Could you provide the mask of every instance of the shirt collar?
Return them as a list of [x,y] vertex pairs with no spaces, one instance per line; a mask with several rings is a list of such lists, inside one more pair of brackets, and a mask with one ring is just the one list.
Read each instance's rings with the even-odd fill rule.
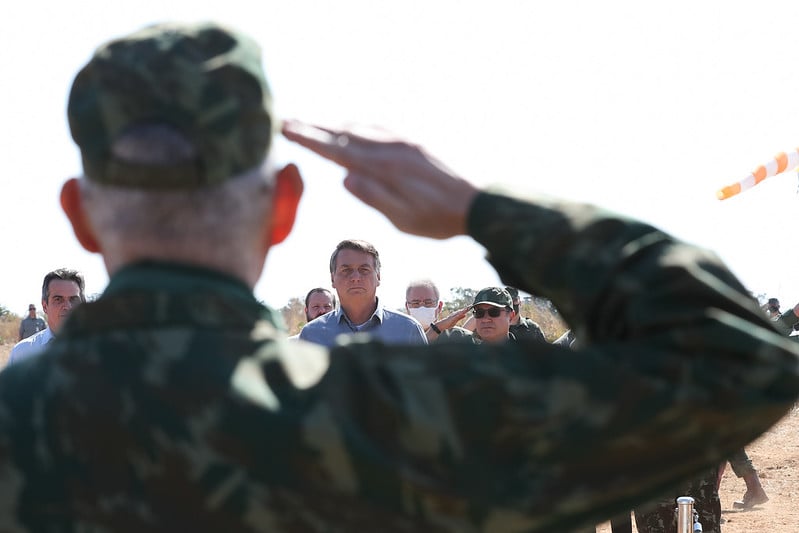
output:
[[[365,323],[373,321],[377,321],[378,323],[382,323],[384,319],[384,308],[379,299],[376,296],[376,309],[370,317]],[[336,323],[340,323],[343,321],[354,327],[362,324],[353,324],[340,305],[339,305],[334,312],[334,318]]]

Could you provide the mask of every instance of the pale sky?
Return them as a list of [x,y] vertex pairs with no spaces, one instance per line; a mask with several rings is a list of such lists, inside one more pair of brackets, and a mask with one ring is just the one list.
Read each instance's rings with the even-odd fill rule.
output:
[[[798,2],[711,2],[562,1],[558,2],[352,1],[177,1],[10,3],[0,19],[0,57],[4,71],[0,92],[0,143],[4,173],[0,185],[0,212],[4,220],[0,304],[23,316],[30,302],[40,305],[40,282],[46,272],[62,265],[84,271],[88,293],[101,293],[108,280],[100,258],[81,250],[60,209],[57,192],[65,178],[81,173],[79,155],[68,133],[65,108],[71,80],[100,43],[159,20],[216,20],[249,32],[261,43],[278,115],[333,125],[360,123],[383,126],[419,143],[469,180],[482,185],[498,183],[515,190],[534,191],[591,202],[646,220],[679,237],[715,250],[752,292],[779,297],[785,309],[799,300],[794,232],[799,228],[799,201],[795,171],[773,178],[726,202],[715,200],[715,189],[740,179],[776,154],[799,146]],[[342,170],[279,139],[274,155],[280,162],[296,161],[305,175],[306,191],[293,235],[271,252],[255,295],[276,308],[316,286],[330,287],[327,260],[336,243],[345,238],[369,239],[380,250],[383,266],[380,296],[391,308],[403,306],[406,283],[419,276],[436,280],[446,297],[449,287],[481,287],[500,283],[479,246],[465,237],[440,242],[400,234],[382,216],[351,198],[341,185]]]

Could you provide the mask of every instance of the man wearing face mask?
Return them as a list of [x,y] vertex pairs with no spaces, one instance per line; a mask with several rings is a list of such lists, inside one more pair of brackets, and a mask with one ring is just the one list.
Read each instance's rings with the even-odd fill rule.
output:
[[415,280],[410,283],[406,290],[406,311],[421,324],[424,329],[428,343],[436,342],[442,339],[453,340],[470,338],[472,334],[468,329],[458,327],[457,323],[465,317],[470,307],[462,308],[440,320],[439,319],[443,306],[437,286],[431,280]]

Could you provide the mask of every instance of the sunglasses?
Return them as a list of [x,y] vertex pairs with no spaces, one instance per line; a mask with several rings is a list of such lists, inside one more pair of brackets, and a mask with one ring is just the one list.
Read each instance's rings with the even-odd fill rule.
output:
[[480,319],[484,317],[487,313],[491,318],[496,318],[500,316],[505,309],[506,308],[502,308],[493,307],[487,310],[485,309],[473,309],[473,313],[476,319]]

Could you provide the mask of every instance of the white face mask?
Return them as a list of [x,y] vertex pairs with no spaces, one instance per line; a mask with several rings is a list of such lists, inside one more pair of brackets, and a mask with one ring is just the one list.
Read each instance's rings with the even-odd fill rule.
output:
[[432,322],[436,319],[437,306],[431,307],[430,308],[421,306],[423,307],[413,308],[409,309],[409,314],[423,325],[423,329],[427,329]]

